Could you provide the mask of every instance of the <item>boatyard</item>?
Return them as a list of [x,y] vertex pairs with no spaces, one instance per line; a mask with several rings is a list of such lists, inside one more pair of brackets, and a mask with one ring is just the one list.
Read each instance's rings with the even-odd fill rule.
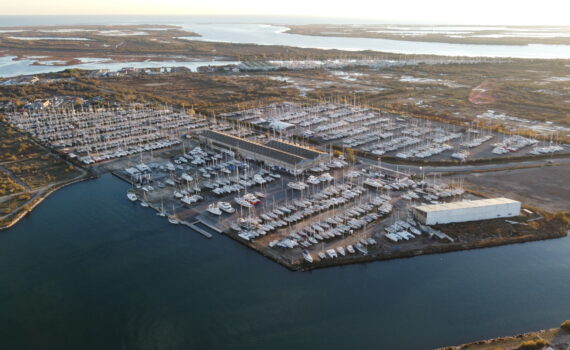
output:
[[516,157],[570,152],[570,146],[558,142],[555,137],[547,141],[541,141],[523,136],[502,134],[478,127],[477,123],[461,126],[408,117],[402,115],[372,110],[361,106],[333,103],[302,105],[291,103],[283,103],[221,115],[232,120],[263,126],[285,135],[304,138],[309,142],[321,145],[334,145],[339,148],[353,148],[374,156],[387,156],[398,159],[442,161],[463,161],[477,159],[499,158],[503,156]]
[[[347,104],[329,103],[303,105],[287,102],[220,115],[218,119],[206,117],[191,110],[154,109],[142,106],[108,109],[49,109],[8,113],[5,120],[71,160],[92,168],[95,173],[111,172],[132,185],[126,196],[132,202],[151,209],[173,225],[183,225],[209,239],[222,233],[292,270],[302,270],[347,263],[394,258],[560,236],[562,231],[558,229],[543,231],[551,222],[534,211],[521,209],[521,203],[508,199],[488,199],[464,189],[462,178],[445,178],[440,175],[400,171],[382,166],[381,158],[462,162],[468,159],[547,154],[566,151],[568,146],[515,135],[505,135],[474,127],[467,128],[377,111]],[[485,234],[473,234],[480,229],[471,222],[489,226]],[[351,150],[360,151],[369,158],[363,163]]]
[[[236,136],[244,131],[226,124],[215,127],[226,131],[195,130],[174,149],[145,159],[132,156],[113,165],[114,174],[133,185],[126,196],[130,201],[152,209],[174,225],[184,225],[208,238],[222,233],[292,270],[303,270],[340,264],[393,258],[544,238],[540,231],[548,224],[540,214],[520,208],[520,202],[505,199],[483,200],[480,196],[464,191],[461,180],[443,179],[438,176],[418,176],[385,169],[378,165],[364,165],[324,151],[295,144],[291,141],[276,138],[259,141],[259,134],[250,130],[247,137]],[[423,219],[418,213],[428,207],[450,206],[475,211],[465,214],[453,224],[439,224]],[[487,215],[504,202],[513,203],[503,215]],[[319,161],[308,163],[310,167],[297,167],[298,162],[312,155]],[[556,237],[566,233],[559,230],[550,230],[546,237]],[[485,233],[478,233],[478,225],[472,226],[473,221],[489,228]]]

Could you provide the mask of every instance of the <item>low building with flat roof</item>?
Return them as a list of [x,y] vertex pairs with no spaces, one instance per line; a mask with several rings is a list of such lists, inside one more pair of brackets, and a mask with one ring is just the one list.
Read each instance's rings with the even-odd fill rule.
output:
[[259,143],[218,131],[206,130],[198,135],[199,139],[213,148],[229,150],[233,151],[241,155],[245,158],[263,162],[267,165],[273,167],[277,167],[292,173],[298,174],[327,160],[328,154],[323,152],[279,141],[271,141],[266,144]]
[[506,198],[491,198],[486,199],[466,201],[438,204],[417,206],[413,208],[413,216],[420,222],[425,225],[445,224],[450,223],[474,221],[494,219],[498,218],[520,216],[521,202]]

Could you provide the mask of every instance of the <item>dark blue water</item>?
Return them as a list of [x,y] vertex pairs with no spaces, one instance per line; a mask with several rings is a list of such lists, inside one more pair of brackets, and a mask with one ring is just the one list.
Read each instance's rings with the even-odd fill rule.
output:
[[386,349],[423,349],[555,326],[570,316],[570,238],[471,251],[333,268],[306,273],[290,272],[226,237],[217,235],[210,241],[183,227],[172,226],[149,210],[132,204],[125,197],[127,185],[108,175],[99,179],[74,185],[56,192],[13,229],[0,233],[0,349]]

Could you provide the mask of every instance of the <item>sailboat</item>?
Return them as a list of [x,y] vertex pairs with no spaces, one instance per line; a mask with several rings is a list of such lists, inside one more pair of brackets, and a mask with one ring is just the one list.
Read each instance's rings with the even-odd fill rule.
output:
[[147,208],[145,207],[149,207],[149,203],[147,201],[146,193],[144,193],[144,200],[141,201],[141,206]]
[[180,223],[177,217],[174,209],[174,205],[173,204],[172,211],[172,215],[169,215],[168,218],[169,223],[174,224],[176,225]]
[[166,215],[165,210],[164,212],[163,200],[161,200],[161,210],[156,214],[161,217],[165,217]]

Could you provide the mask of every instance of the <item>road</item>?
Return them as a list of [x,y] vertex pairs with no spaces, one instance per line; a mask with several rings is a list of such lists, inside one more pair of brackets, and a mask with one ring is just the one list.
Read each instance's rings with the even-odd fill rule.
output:
[[395,171],[407,174],[411,173],[419,175],[421,174],[440,173],[468,173],[476,171],[495,171],[520,168],[537,167],[548,165],[552,166],[570,164],[570,156],[563,158],[544,159],[527,161],[515,161],[507,163],[480,164],[470,165],[455,165],[433,166],[409,165],[393,164],[385,161],[379,162],[364,158],[359,159],[362,164],[373,165],[379,166],[385,170]]

